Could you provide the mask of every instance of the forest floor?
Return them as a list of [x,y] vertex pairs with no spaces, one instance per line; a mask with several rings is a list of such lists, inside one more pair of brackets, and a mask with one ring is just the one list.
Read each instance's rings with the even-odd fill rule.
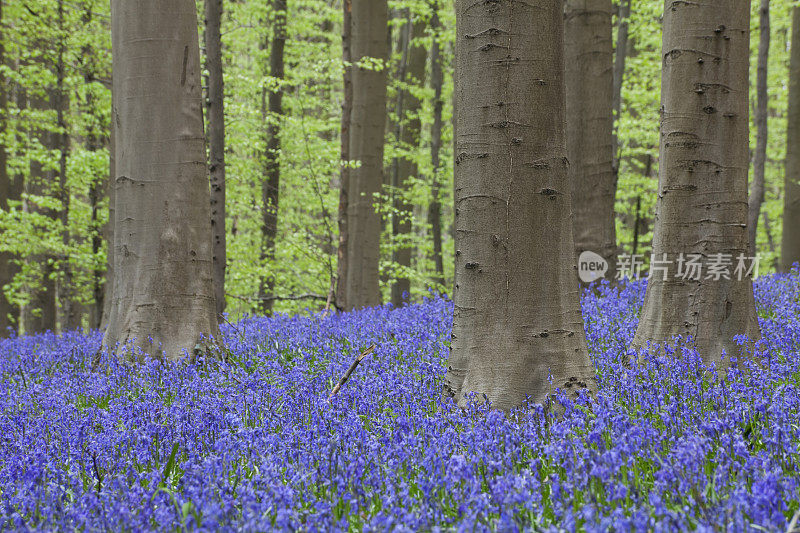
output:
[[[216,530],[220,529],[333,531],[338,530],[610,530],[784,530],[800,507],[800,280],[797,275],[761,277],[755,284],[763,339],[755,348],[759,365],[719,380],[687,349],[679,346],[632,366],[624,364],[644,294],[643,282],[586,293],[582,302],[591,354],[597,368],[600,392],[595,400],[566,401],[564,418],[546,417],[540,406],[528,406],[509,416],[475,406],[464,411],[440,400],[451,320],[452,303],[439,297],[398,310],[384,307],[346,314],[245,319],[222,330],[232,358],[226,363],[125,366],[108,359],[101,373],[89,369],[101,340],[98,333],[32,336],[0,341],[0,496],[0,527],[4,530]],[[376,347],[332,400],[329,393],[357,354],[375,343]]]

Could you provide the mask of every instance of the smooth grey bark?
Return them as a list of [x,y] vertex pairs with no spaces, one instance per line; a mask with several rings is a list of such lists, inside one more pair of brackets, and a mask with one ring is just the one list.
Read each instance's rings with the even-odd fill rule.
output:
[[[278,214],[279,210],[281,169],[280,164],[280,122],[283,116],[283,87],[268,92],[268,106],[264,109],[266,93],[262,93],[262,110],[264,119],[267,123],[264,162],[265,179],[262,185],[262,207],[263,211],[262,226],[262,248],[261,263],[273,266],[274,262],[278,228]],[[285,75],[284,56],[286,37],[286,23],[287,5],[286,0],[273,0],[273,7],[275,18],[270,54],[270,76],[277,80],[283,80]],[[261,280],[257,312],[263,315],[271,315],[274,298],[275,277],[270,272]]]
[[440,44],[441,25],[438,16],[439,2],[435,1],[432,5],[431,27],[433,35],[433,41],[431,49],[431,84],[434,92],[433,107],[433,120],[431,128],[431,158],[432,166],[431,201],[428,212],[428,223],[431,229],[433,245],[433,257],[436,274],[433,281],[441,285],[445,284],[444,275],[442,242],[441,185],[440,173],[441,169],[441,160],[444,100],[442,95],[444,82]]
[[[384,134],[386,122],[386,75],[385,64],[388,59],[388,9],[386,0],[352,0],[351,39],[353,107],[351,114],[349,151],[351,159],[360,162],[359,166],[349,171],[347,225],[347,267],[345,309],[356,309],[380,304],[379,273],[380,218],[374,207],[375,197],[381,188],[383,171]],[[373,59],[379,59],[383,66],[373,66]]]
[[217,317],[225,311],[226,304],[225,289],[226,263],[227,259],[226,244],[226,184],[225,139],[224,90],[222,55],[221,24],[223,9],[223,0],[205,0],[205,27],[206,67],[208,69],[207,110],[209,152],[209,168],[211,199],[211,216],[213,251],[213,275]]
[[617,39],[614,56],[612,106],[615,120],[612,144],[613,164],[613,168],[616,175],[618,175],[619,169],[619,143],[618,134],[622,103],[622,87],[624,79],[626,61],[627,57],[629,33],[629,23],[631,11],[631,0],[621,0],[619,6]]
[[529,401],[542,403],[558,388],[593,387],[594,369],[589,359],[579,301],[570,210],[570,190],[565,140],[565,106],[563,36],[562,0],[543,0],[535,3],[509,0],[488,3],[456,0],[457,32],[456,50],[457,110],[455,193],[456,256],[453,335],[444,390],[464,406],[470,392],[485,396],[495,408],[507,410]]
[[128,343],[153,356],[174,360],[203,351],[211,344],[209,337],[218,335],[212,271],[212,249],[209,181],[207,177],[196,6],[193,0],[112,0],[111,8],[114,106],[112,122],[115,129],[116,159],[114,184],[116,204],[115,222],[114,283],[111,314],[102,344],[122,356]]
[[785,165],[783,228],[781,247],[781,258],[780,267],[783,272],[789,272],[795,263],[800,263],[800,6],[792,9],[792,30],[789,75],[789,81],[787,133],[787,151]]
[[756,243],[758,222],[761,208],[765,197],[765,166],[767,153],[768,131],[768,106],[769,102],[768,87],[768,66],[770,39],[770,23],[769,0],[761,0],[759,12],[760,16],[760,38],[757,63],[757,103],[755,113],[755,119],[757,131],[757,139],[753,162],[753,180],[750,193],[748,212],[748,237],[749,249],[754,256],[757,252]]
[[565,12],[565,71],[567,124],[566,129],[569,172],[572,196],[573,232],[577,257],[586,250],[600,255],[607,261],[611,275],[616,271],[616,239],[615,204],[617,179],[613,164],[614,121],[612,104],[614,85],[613,73],[612,0],[567,0]]
[[410,279],[406,273],[411,267],[413,243],[412,226],[413,207],[409,201],[412,179],[418,178],[418,166],[413,158],[419,148],[421,127],[420,112],[422,103],[413,90],[424,85],[427,52],[421,42],[425,34],[425,22],[418,17],[412,21],[410,16],[406,26],[407,61],[401,91],[402,105],[398,106],[399,120],[399,138],[400,144],[405,153],[396,159],[394,216],[392,229],[394,241],[393,260],[401,269],[400,274],[392,285],[391,300],[395,307],[401,306],[407,299],[411,289]]
[[[0,338],[4,337],[11,331],[15,333],[18,331],[19,319],[19,308],[7,300],[2,287],[12,282],[18,271],[13,254],[9,252],[0,252]],[[9,174],[7,160],[7,151],[5,139],[0,136],[0,210],[5,211],[9,210],[9,201],[19,201],[21,193],[18,179],[14,178]],[[8,101],[7,80],[0,69],[0,131],[5,135],[7,125]],[[5,65],[5,37],[3,33],[3,0],[0,0],[0,67]]]
[[[648,341],[665,342],[678,335],[692,336],[700,354],[707,363],[719,361],[723,349],[730,355],[740,354],[733,337],[743,334],[755,339],[759,334],[751,278],[745,275],[740,282],[734,272],[739,255],[748,256],[747,228],[748,128],[749,4],[738,0],[698,0],[689,4],[666,0],[663,27],[662,111],[658,197],[653,246],[653,256],[671,261],[667,275],[659,273],[649,279],[643,310],[633,343],[634,348],[643,348]],[[705,267],[699,280],[678,276],[679,255],[699,254],[705,266],[719,254],[731,256],[730,280],[707,278]]]
[[352,42],[352,0],[343,0],[342,54],[343,58],[343,95],[342,112],[340,128],[340,160],[341,160],[339,201],[337,218],[338,228],[337,268],[335,300],[337,307],[343,309],[347,308],[347,269],[348,232],[347,223],[349,198],[348,193],[350,174],[350,127],[353,103],[352,70],[352,54],[351,50]]

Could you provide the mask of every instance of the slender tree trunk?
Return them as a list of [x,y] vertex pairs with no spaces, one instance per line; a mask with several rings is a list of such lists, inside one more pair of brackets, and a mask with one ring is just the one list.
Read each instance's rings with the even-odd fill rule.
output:
[[781,268],[782,272],[789,272],[794,263],[800,263],[800,6],[792,9],[792,34],[789,76],[788,114],[787,129],[787,153],[785,163],[785,170],[783,228],[781,248]]
[[114,65],[114,123],[117,147],[114,286],[111,313],[103,344],[121,355],[128,342],[144,352],[174,360],[203,351],[209,344],[208,337],[218,335],[212,271],[212,248],[209,181],[207,176],[196,6],[193,0],[113,0],[111,17]]
[[[653,246],[654,258],[670,261],[667,273],[651,271],[643,310],[633,344],[635,348],[644,347],[648,341],[665,342],[677,335],[691,336],[705,362],[719,362],[723,349],[732,356],[740,353],[733,337],[743,334],[755,339],[759,335],[751,277],[737,275],[738,258],[748,256],[747,228],[749,16],[749,4],[738,0],[701,0],[691,3],[677,3],[667,0],[665,4],[663,40],[662,108],[659,190]],[[709,265],[714,263],[727,268],[729,277],[709,275]],[[699,275],[687,265],[694,253],[702,269]]]
[[[388,9],[386,0],[352,0],[351,30],[352,34],[351,50],[354,66],[352,73],[353,107],[351,115],[349,148],[351,159],[361,162],[359,167],[350,170],[348,190],[348,206],[347,227],[348,233],[346,295],[346,308],[353,309],[380,304],[379,271],[380,218],[374,207],[375,195],[380,192],[382,182],[386,97],[386,75],[385,64],[388,58]],[[384,68],[375,68],[366,57],[384,61]]]
[[113,103],[115,98],[112,90],[112,106],[111,121],[109,133],[109,173],[105,188],[108,196],[108,221],[105,228],[106,252],[106,270],[103,288],[103,295],[101,319],[99,328],[103,330],[107,329],[111,311],[111,304],[113,300],[115,260],[116,249],[115,245],[116,197],[116,128],[115,119],[117,106]]
[[[0,211],[7,211],[9,207],[9,201],[18,201],[20,197],[20,192],[17,180],[12,178],[8,173],[6,140],[7,130],[8,98],[7,81],[0,68],[0,135],[4,136],[0,138]],[[0,252],[0,338],[5,336],[10,332],[18,332],[19,308],[7,300],[2,287],[12,282],[18,270],[11,252]],[[3,0],[0,0],[0,67],[5,66],[5,37],[3,33]]]
[[[774,255],[776,254],[776,248],[774,239],[772,233],[771,222],[767,212],[763,210],[762,215],[764,227],[767,238],[767,242],[770,253]],[[777,261],[775,261],[775,265],[777,266]]]
[[445,282],[443,262],[441,212],[441,181],[440,176],[443,121],[443,107],[444,103],[442,94],[444,81],[441,52],[439,43],[441,26],[438,16],[439,2],[435,1],[432,5],[432,12],[431,27],[433,31],[433,41],[431,51],[431,83],[434,91],[433,108],[433,120],[431,134],[431,150],[432,172],[431,201],[428,213],[428,222],[431,228],[433,244],[433,256],[436,274],[434,281],[443,286]]
[[[392,9],[391,20],[404,20],[403,24],[397,29],[397,45],[395,53],[400,52],[400,60],[396,71],[391,73],[387,78],[395,80],[397,96],[394,103],[387,101],[387,105],[394,105],[394,109],[387,109],[387,136],[394,135],[395,150],[399,151],[403,150],[402,141],[402,135],[405,116],[405,99],[408,93],[403,86],[407,76],[412,28],[410,9],[404,9],[399,12]],[[402,305],[402,294],[396,285],[403,281],[396,279],[399,273],[398,264],[399,256],[398,249],[400,218],[399,210],[405,207],[400,189],[400,157],[394,156],[390,170],[384,172],[384,190],[389,190],[389,198],[392,208],[388,217],[381,217],[381,235],[385,232],[386,218],[391,224],[391,233],[390,242],[392,254],[393,269],[397,272],[383,270],[379,284],[391,284],[391,301],[395,307]],[[392,50],[393,36],[389,30],[389,50]],[[396,116],[396,120],[390,119]]]
[[391,301],[395,307],[401,306],[409,297],[411,285],[408,273],[411,269],[412,250],[413,246],[412,221],[413,207],[409,201],[412,180],[418,177],[418,166],[414,158],[419,148],[421,124],[420,115],[422,101],[415,95],[414,90],[424,85],[427,52],[420,41],[425,36],[425,23],[419,19],[412,21],[410,16],[407,23],[409,27],[407,43],[408,53],[403,86],[400,91],[403,97],[399,126],[400,130],[399,138],[403,154],[396,162],[395,214],[393,219],[394,255],[393,261],[401,268],[400,273],[392,286]]
[[[91,236],[92,257],[96,258],[101,254],[105,228],[100,226],[99,221],[102,201],[107,195],[107,177],[99,178],[95,176],[89,187],[88,201],[91,210],[89,232]],[[103,279],[104,275],[103,269],[99,263],[95,261],[91,272],[93,303],[89,311],[89,329],[97,329],[101,327],[105,296]],[[95,124],[102,124],[102,118],[98,112],[96,101],[92,93],[88,92],[83,103],[83,108],[82,112],[91,117],[89,129],[86,135],[86,149],[95,154],[104,147],[105,141],[104,137]],[[93,60],[96,56],[96,51],[92,43],[87,43],[80,51],[87,60],[83,69],[83,81],[87,86],[98,78],[96,68],[96,64]],[[86,5],[82,22],[86,26],[91,25],[93,14],[91,5]]]
[[[67,180],[67,163],[70,150],[70,140],[66,118],[69,108],[69,97],[65,84],[65,66],[66,38],[64,23],[64,2],[60,0],[57,5],[59,37],[56,68],[56,86],[51,95],[51,104],[56,111],[58,132],[54,134],[59,153],[59,162],[58,173],[59,181],[57,194],[60,204],[60,214],[62,244],[65,250],[70,250],[72,242],[69,227],[69,220],[71,196]],[[80,303],[75,300],[74,276],[69,254],[60,257],[59,264],[60,276],[58,280],[57,291],[61,308],[60,324],[62,332],[80,328],[82,320]]]
[[637,196],[636,203],[636,208],[634,222],[633,234],[632,255],[633,256],[637,255],[638,248],[639,242],[639,233],[641,213],[641,196]]
[[529,401],[540,403],[548,399],[555,388],[590,387],[594,372],[588,355],[578,296],[570,208],[570,190],[564,131],[565,113],[562,0],[542,0],[535,3],[515,1],[476,4],[473,0],[457,0],[456,77],[458,81],[458,107],[455,186],[456,218],[456,268],[453,337],[445,388],[463,406],[468,393],[484,394],[496,409],[509,409]]
[[[265,180],[262,185],[263,218],[262,227],[263,246],[261,262],[273,268],[277,235],[280,185],[280,124],[283,114],[282,100],[283,96],[283,88],[279,87],[269,92],[268,103],[268,112],[265,117],[268,123],[265,159]],[[273,0],[275,20],[270,56],[270,76],[277,80],[284,80],[284,53],[286,37],[286,16],[287,4],[286,0]],[[274,300],[269,298],[274,295],[275,277],[271,271],[262,279],[259,294],[258,313],[265,315],[271,315]]]
[[756,243],[758,221],[765,194],[765,169],[768,135],[768,105],[769,101],[768,88],[768,66],[770,39],[770,25],[769,0],[761,0],[760,9],[760,38],[758,54],[757,77],[757,102],[756,113],[757,141],[753,164],[753,181],[750,193],[748,215],[748,240],[750,252],[755,256],[757,252]]
[[222,57],[221,24],[223,8],[223,0],[205,0],[205,10],[206,26],[205,30],[206,60],[208,72],[208,89],[207,110],[209,153],[209,166],[211,198],[211,217],[213,248],[213,275],[217,316],[225,312],[226,302],[225,296],[226,254],[226,186],[225,141],[224,89]]
[[619,121],[621,117],[622,93],[627,53],[629,34],[629,23],[631,11],[631,0],[620,0],[618,22],[618,29],[616,46],[614,56],[612,105],[615,123],[612,143],[613,167],[616,176],[619,172]]
[[[23,310],[23,321],[25,333],[30,334],[57,330],[57,295],[55,277],[56,273],[55,266],[57,259],[49,250],[42,250],[26,258],[32,263],[38,265],[40,277],[36,280],[37,286],[32,288],[30,301]],[[32,159],[28,162],[30,170],[24,188],[29,195],[24,208],[57,221],[59,212],[39,204],[37,197],[53,196],[58,185],[56,172],[46,169],[42,161]],[[51,152],[59,149],[58,135],[51,132],[37,129],[33,133],[38,139],[43,148]],[[37,92],[29,97],[29,104],[32,109],[39,112],[52,110],[52,101]],[[36,48],[39,55],[35,60],[45,65],[45,43],[39,42]]]
[[340,191],[338,211],[338,228],[339,232],[337,256],[337,276],[335,300],[338,307],[343,309],[347,308],[347,252],[349,241],[348,236],[347,219],[349,198],[348,193],[350,174],[350,127],[353,104],[352,69],[351,63],[352,29],[351,25],[352,13],[352,0],[343,0],[343,17],[342,44],[344,71],[343,76],[343,98],[340,134],[340,156],[341,160],[340,183]]
[[573,231],[577,256],[586,251],[598,254],[608,262],[610,275],[616,271],[616,229],[615,214],[616,176],[613,166],[613,132],[614,122],[612,105],[613,83],[612,0],[567,0],[565,15],[565,41],[567,136],[567,151],[570,163],[569,170],[572,195]]
[[[103,238],[102,229],[99,225],[100,205],[105,193],[107,179],[101,180],[96,179],[92,182],[89,192],[89,200],[91,211],[91,237],[93,257],[97,257],[101,252]],[[92,282],[93,304],[90,311],[89,328],[98,330],[101,326],[105,295],[103,284],[103,271],[99,264],[95,264],[92,270]],[[101,147],[96,133],[92,131],[88,136],[87,147],[90,151],[98,151]]]

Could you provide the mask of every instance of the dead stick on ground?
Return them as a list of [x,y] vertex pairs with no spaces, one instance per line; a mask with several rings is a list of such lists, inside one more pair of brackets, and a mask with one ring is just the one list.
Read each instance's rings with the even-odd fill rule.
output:
[[360,362],[368,355],[373,352],[377,345],[374,344],[359,354],[353,362],[347,371],[337,384],[333,389],[328,399],[329,402],[333,397],[341,388],[348,380],[351,375],[355,370]]
[[800,518],[800,510],[798,510],[794,515],[789,524],[787,528],[787,533],[793,533],[797,531],[796,527],[797,523]]

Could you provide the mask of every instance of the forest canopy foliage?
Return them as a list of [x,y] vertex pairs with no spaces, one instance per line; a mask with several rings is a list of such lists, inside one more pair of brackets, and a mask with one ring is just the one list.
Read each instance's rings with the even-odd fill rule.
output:
[[[270,45],[276,24],[273,2],[225,2],[222,23],[223,67],[225,86],[227,194],[227,311],[234,317],[256,310],[260,287],[265,277],[274,280],[276,298],[314,295],[320,298],[275,300],[274,310],[284,312],[322,308],[336,269],[338,187],[340,174],[339,133],[342,99],[342,8],[339,0],[299,0],[288,2],[284,79],[270,76]],[[59,320],[66,326],[98,326],[105,288],[108,163],[109,159],[111,59],[109,3],[103,0],[5,2],[2,15],[4,54],[2,70],[7,99],[2,135],[9,175],[25,188],[21,196],[0,213],[1,251],[12,254],[19,271],[2,287],[7,300],[36,314],[35,291],[49,283],[56,286],[61,312],[68,299],[79,317]],[[392,50],[389,62],[388,111],[384,157],[386,179],[379,199],[383,225],[380,266],[382,293],[388,299],[393,281],[402,275],[411,278],[411,298],[419,298],[430,290],[450,292],[452,261],[444,260],[444,284],[436,274],[428,212],[434,190],[441,200],[445,257],[452,257],[453,123],[453,60],[455,17],[452,3],[423,0],[389,1]],[[631,0],[621,113],[617,121],[619,172],[616,213],[618,243],[622,252],[649,256],[657,187],[662,4],[647,0]],[[774,269],[780,252],[789,59],[792,1],[774,1],[771,7],[771,42],[769,58],[769,138],[766,165],[766,198],[756,240],[763,273]],[[430,56],[426,61],[424,78],[409,83],[399,74],[408,57],[403,40],[409,20],[422,24],[423,31],[412,38],[427,51],[437,39],[444,64],[442,147],[439,168],[432,168],[430,150],[434,100]],[[281,199],[274,258],[262,258],[260,228],[263,212],[260,191],[264,177],[266,131],[273,123],[280,123]],[[410,270],[395,263],[393,253],[399,245],[391,231],[399,195],[412,207],[413,258]],[[390,179],[397,158],[411,158],[420,170],[408,189],[400,190]],[[754,103],[759,24],[758,3],[753,2],[751,20],[751,99]],[[397,135],[398,124],[415,118],[421,121],[419,146],[408,146]],[[398,101],[406,89],[422,102],[417,117],[398,116]],[[264,90],[283,92],[283,113],[278,116],[264,110]],[[615,44],[620,25],[619,7],[615,1],[613,27]],[[202,36],[203,4],[197,3]],[[430,24],[435,11],[439,26]],[[750,128],[754,148],[756,127]],[[441,186],[432,187],[434,174]]]

